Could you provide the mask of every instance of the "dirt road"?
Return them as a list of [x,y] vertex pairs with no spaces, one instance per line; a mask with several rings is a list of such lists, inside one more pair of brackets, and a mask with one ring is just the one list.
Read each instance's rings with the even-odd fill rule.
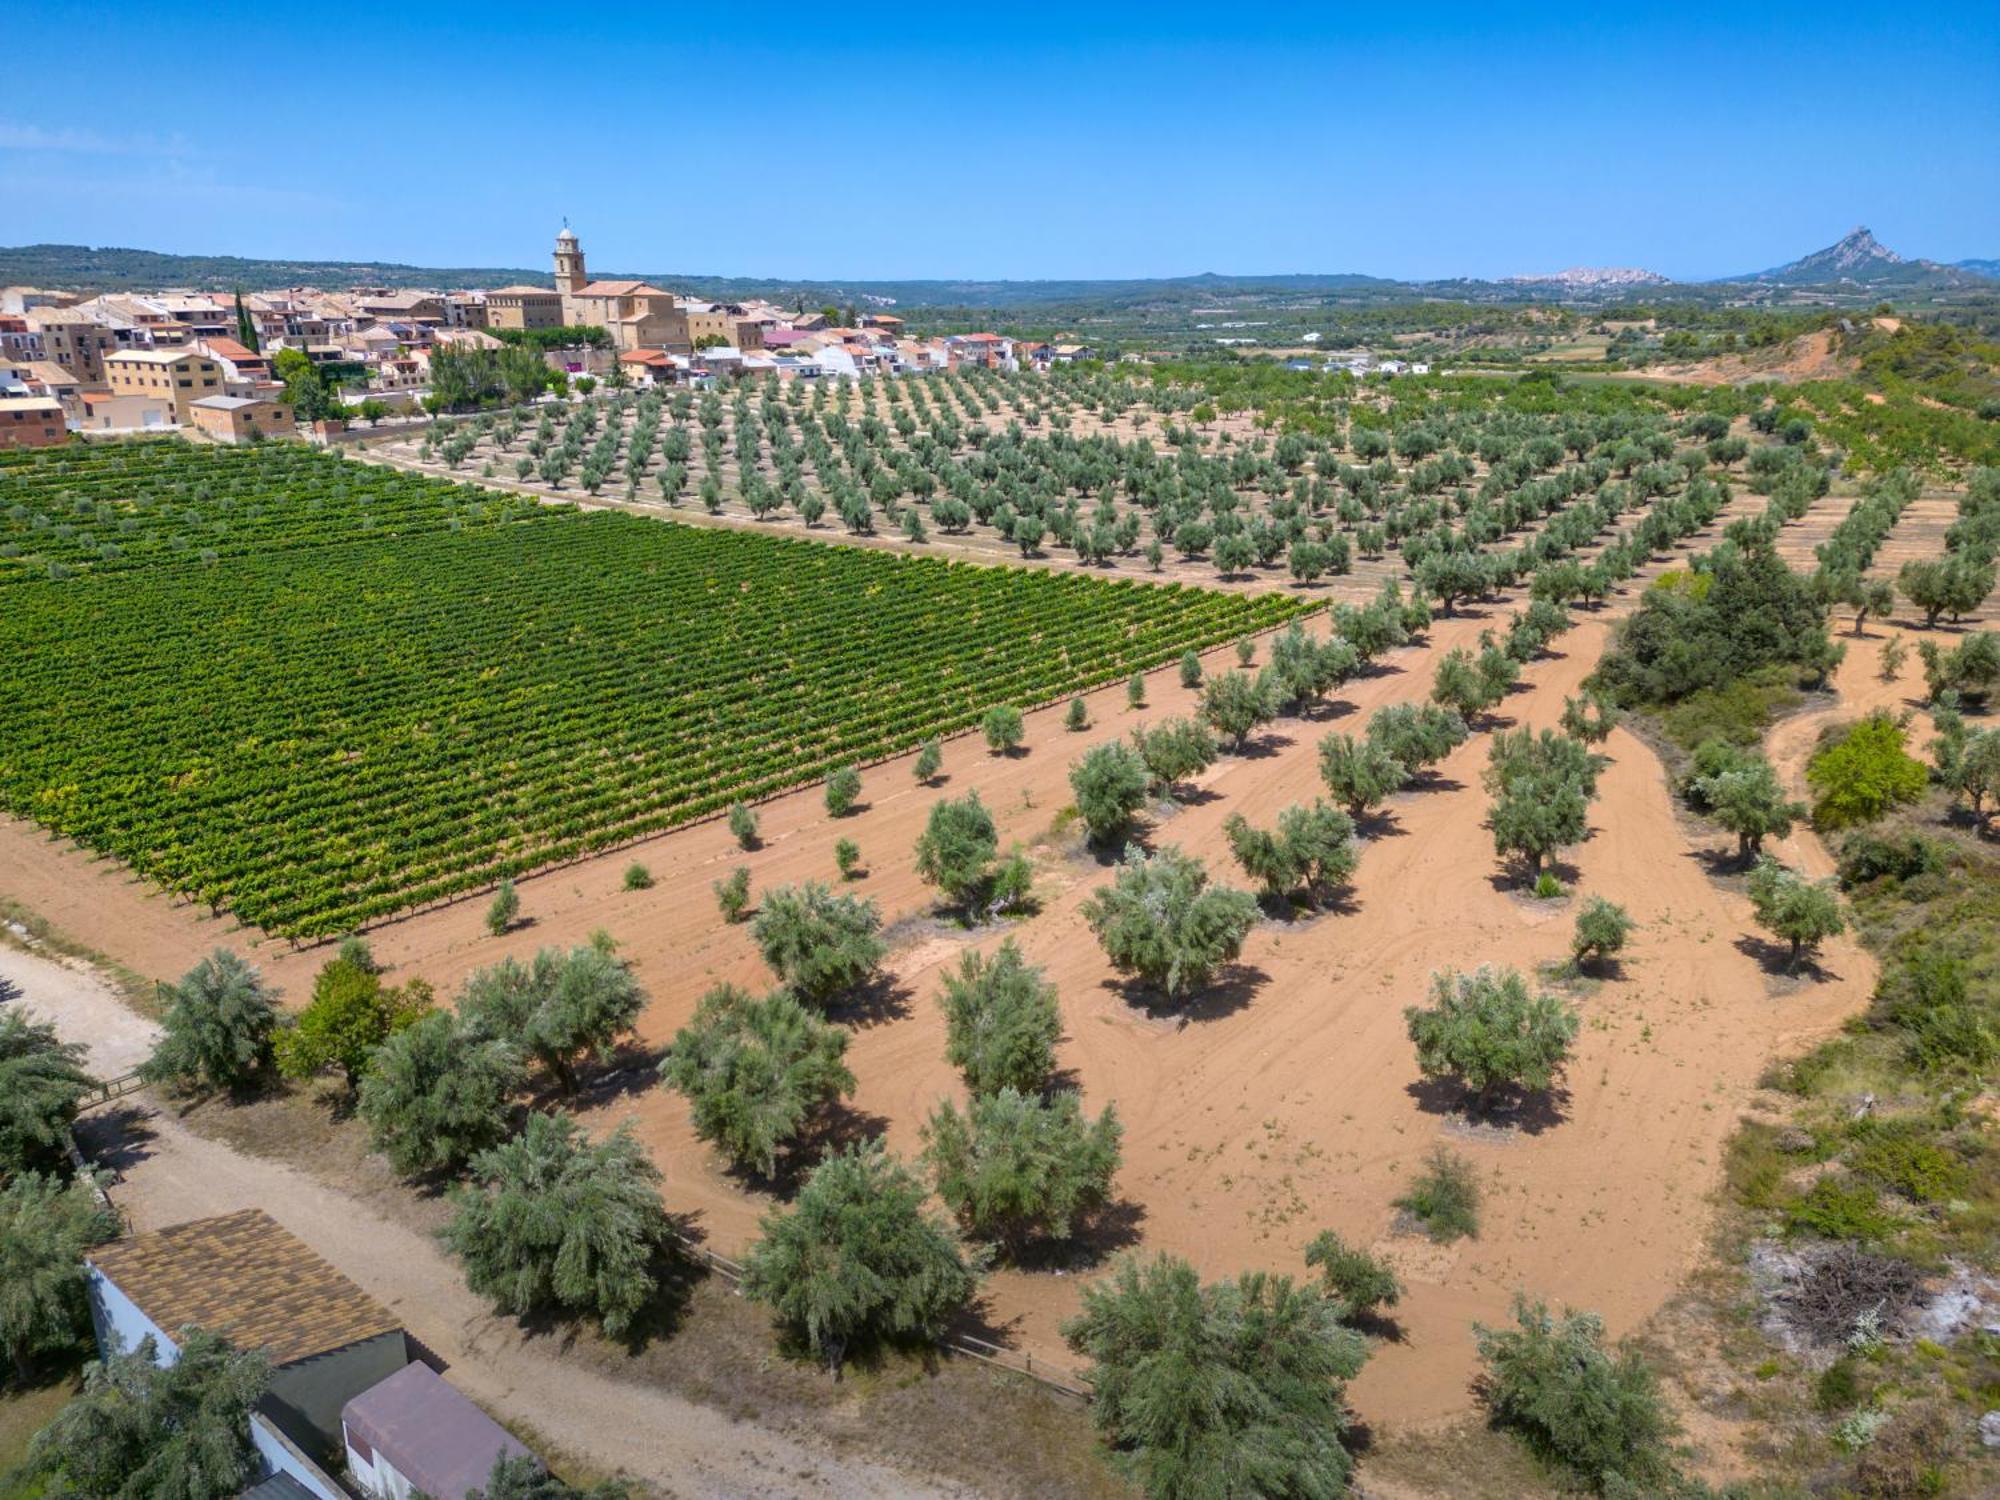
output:
[[[511,1319],[497,1318],[465,1286],[457,1268],[429,1238],[285,1165],[246,1155],[195,1133],[142,1095],[140,1118],[118,1158],[122,1180],[112,1189],[115,1203],[140,1231],[250,1207],[262,1208],[399,1316],[410,1333],[447,1362],[451,1381],[494,1412],[557,1436],[565,1448],[652,1484],[659,1493],[691,1500],[730,1500],[750,1496],[861,1500],[879,1496],[956,1497],[966,1492],[890,1468],[835,1455],[813,1444],[732,1420],[711,1408],[581,1367],[525,1340]],[[83,969],[0,945],[0,980],[20,990],[18,1003],[55,1022],[66,1037],[88,1043],[99,1072],[123,1072],[149,1050],[153,1027],[132,1016],[107,986]]]

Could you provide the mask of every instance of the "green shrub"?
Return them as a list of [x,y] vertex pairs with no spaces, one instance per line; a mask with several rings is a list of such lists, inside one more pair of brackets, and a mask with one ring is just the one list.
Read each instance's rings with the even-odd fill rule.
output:
[[1773,719],[1801,701],[1790,670],[1779,668],[1757,673],[1717,687],[1703,689],[1682,700],[1665,713],[1663,723],[1669,738],[1684,748],[1692,748],[1712,739],[1743,748],[1758,745]]
[[1858,1361],[1849,1354],[1835,1360],[1817,1377],[1814,1387],[1814,1403],[1820,1411],[1830,1414],[1851,1409],[1862,1399],[1862,1386]]
[[1815,794],[1813,821],[1820,829],[1837,829],[1878,819],[1895,805],[1920,798],[1929,782],[1925,765],[1905,752],[1905,727],[1879,711],[1829,738],[1808,764],[1807,779]]
[[1314,1238],[1305,1252],[1306,1264],[1320,1269],[1322,1289],[1342,1304],[1348,1317],[1375,1315],[1381,1308],[1392,1307],[1400,1300],[1402,1287],[1391,1267],[1366,1251],[1350,1246],[1335,1232],[1327,1229]]
[[626,869],[623,878],[623,889],[629,892],[649,889],[654,885],[654,878],[644,864],[635,862]]
[[1907,881],[1921,875],[1943,873],[1948,865],[1947,849],[1941,843],[1915,832],[1889,837],[1859,829],[1846,835],[1839,847],[1838,872],[1842,887],[1849,889],[1883,879]]
[[1440,1145],[1426,1160],[1426,1169],[1412,1183],[1408,1192],[1393,1203],[1407,1212],[1422,1225],[1431,1239],[1439,1243],[1450,1243],[1462,1238],[1477,1237],[1480,1193],[1474,1168],[1467,1160]]
[[1872,1243],[1888,1235],[1894,1228],[1894,1220],[1882,1210],[1876,1189],[1863,1182],[1830,1176],[1821,1178],[1783,1210],[1787,1235],[1809,1234],[1828,1239]]
[[1851,1162],[1856,1173],[1919,1203],[1946,1202],[1963,1194],[1971,1176],[1963,1160],[1928,1136],[1920,1121],[1899,1121],[1877,1125],[1862,1132],[1865,1141]]

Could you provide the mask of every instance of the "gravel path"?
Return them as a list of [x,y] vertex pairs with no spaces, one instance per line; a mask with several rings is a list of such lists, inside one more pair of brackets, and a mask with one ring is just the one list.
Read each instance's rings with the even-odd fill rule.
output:
[[[866,1461],[836,1455],[823,1446],[741,1422],[671,1393],[607,1376],[561,1359],[546,1346],[528,1343],[511,1320],[493,1317],[430,1238],[282,1163],[249,1156],[193,1132],[140,1093],[137,1121],[113,1156],[120,1173],[113,1200],[141,1230],[259,1206],[401,1317],[409,1332],[448,1364],[451,1381],[497,1414],[528,1423],[595,1465],[647,1481],[661,1494],[698,1500],[796,1496],[822,1500],[863,1500],[877,1496],[950,1497],[965,1493]],[[0,991],[91,1047],[93,1067],[107,1076],[129,1070],[149,1050],[154,1027],[129,1011],[91,971],[0,944]]]

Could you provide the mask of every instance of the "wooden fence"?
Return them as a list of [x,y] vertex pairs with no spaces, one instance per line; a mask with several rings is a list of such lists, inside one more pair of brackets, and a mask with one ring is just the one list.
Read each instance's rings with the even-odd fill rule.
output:
[[[983,1364],[1025,1377],[1058,1394],[1087,1404],[1092,1394],[1082,1378],[1072,1369],[1043,1359],[1038,1362],[1031,1352],[1013,1350],[970,1335],[949,1333],[937,1346],[946,1353],[970,1358]],[[739,1288],[746,1274],[741,1263],[714,1251],[687,1236],[676,1235],[681,1246],[694,1260]]]
[[131,1093],[143,1086],[143,1081],[139,1072],[133,1071],[115,1078],[98,1083],[80,1098],[78,1106],[80,1112],[85,1112]]

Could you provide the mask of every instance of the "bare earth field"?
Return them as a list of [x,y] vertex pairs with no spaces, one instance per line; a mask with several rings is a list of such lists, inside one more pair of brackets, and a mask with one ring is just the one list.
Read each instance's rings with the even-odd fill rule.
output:
[[[1613,734],[1590,841],[1573,852],[1568,901],[1533,902],[1504,879],[1483,826],[1483,732],[1440,767],[1432,786],[1399,797],[1366,846],[1349,905],[1307,922],[1266,922],[1251,936],[1241,969],[1186,1017],[1156,1017],[1134,1002],[1102,957],[1077,908],[1106,871],[1055,826],[1071,761],[1087,745],[1192,704],[1167,670],[1149,681],[1150,708],[1128,711],[1121,686],[1091,697],[1092,730],[1067,734],[1058,709],[1030,715],[1025,753],[996,759],[973,737],[947,743],[943,784],[917,788],[902,760],[869,771],[862,810],[833,821],[813,786],[763,806],[764,847],[745,857],[714,822],[518,883],[528,925],[499,940],[484,933],[480,901],[429,911],[371,933],[379,958],[448,992],[474,967],[603,928],[617,937],[653,996],[643,1038],[664,1045],[712,983],[768,983],[745,928],[721,923],[708,884],[739,862],[751,866],[754,891],[832,873],[834,840],[853,837],[869,870],[857,888],[878,901],[893,938],[892,987],[854,1021],[855,1116],[913,1154],[925,1114],[960,1086],[944,1062],[938,974],[965,950],[1012,935],[1059,985],[1068,1025],[1062,1058],[1092,1110],[1115,1101],[1126,1128],[1120,1223],[1066,1271],[996,1274],[983,1312],[992,1334],[1058,1364],[1066,1358],[1057,1329],[1105,1253],[1128,1243],[1183,1253],[1210,1275],[1256,1266],[1299,1270],[1304,1243],[1323,1226],[1389,1254],[1409,1284],[1397,1340],[1383,1344],[1353,1391],[1358,1411],[1379,1429],[1433,1423],[1469,1409],[1473,1320],[1498,1320],[1517,1288],[1602,1312],[1615,1334],[1635,1329],[1663,1304],[1700,1254],[1723,1145],[1769,1059],[1799,1050],[1863,1005],[1875,978],[1871,961],[1848,939],[1829,945],[1817,978],[1783,982],[1764,970],[1745,899],[1712,877],[1652,753],[1624,730]],[[1642,926],[1619,972],[1579,996],[1586,1029],[1554,1107],[1507,1130],[1466,1128],[1449,1098],[1418,1087],[1401,1009],[1422,999],[1431,969],[1491,962],[1531,969],[1564,957],[1577,899],[1600,894],[1625,904]],[[220,942],[248,949],[295,1001],[326,953],[292,952],[151,893],[120,870],[11,820],[0,825],[0,895],[19,900],[74,937],[147,974],[175,975]],[[1152,842],[1179,844],[1234,881],[1221,823],[1233,811],[1260,823],[1317,792],[1317,740],[1331,728],[1357,729],[1377,706],[1424,697],[1436,658],[1506,615],[1493,605],[1438,622],[1425,645],[1396,652],[1320,720],[1285,720],[1205,776],[1200,796],[1156,825]],[[973,789],[1037,859],[1039,914],[971,934],[934,920],[909,854],[932,803]],[[633,1073],[595,1094],[594,1125],[632,1119],[664,1167],[670,1208],[696,1213],[715,1250],[740,1252],[773,1200],[724,1169],[690,1131],[682,1101]],[[1482,1237],[1446,1250],[1397,1231],[1391,1201],[1438,1141],[1472,1158],[1488,1193]],[[1614,606],[1566,635],[1503,708],[1512,723],[1550,727],[1605,645]],[[1844,700],[1873,702],[1873,652],[1853,651],[1839,678]],[[1827,861],[1805,832],[1776,853],[1818,871]],[[619,878],[634,858],[649,866],[655,886],[625,893]],[[1781,731],[1784,769],[1796,775],[1803,756],[1784,735],[1811,734],[1799,720]]]

